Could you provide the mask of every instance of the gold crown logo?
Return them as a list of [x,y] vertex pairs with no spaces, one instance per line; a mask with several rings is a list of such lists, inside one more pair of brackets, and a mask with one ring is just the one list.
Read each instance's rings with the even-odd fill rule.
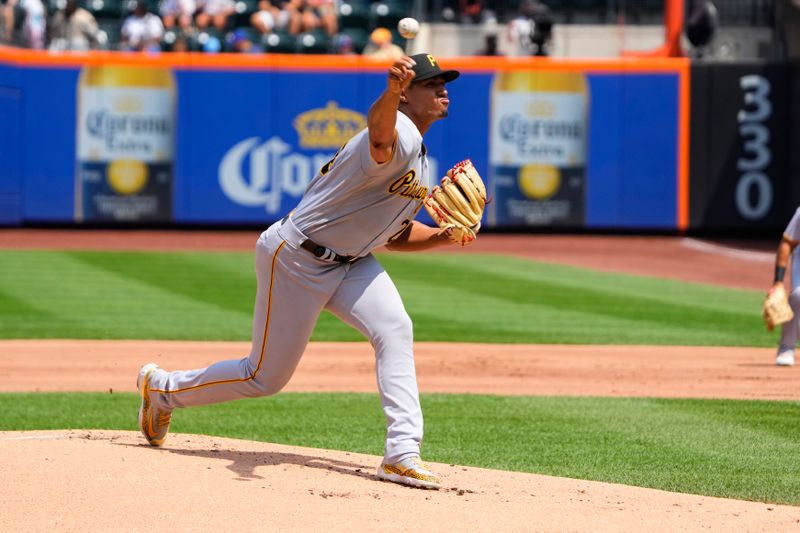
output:
[[338,148],[344,144],[354,135],[366,126],[366,117],[362,114],[351,110],[339,108],[336,102],[330,100],[325,108],[312,109],[297,116],[293,123],[299,137],[300,146],[304,148]]

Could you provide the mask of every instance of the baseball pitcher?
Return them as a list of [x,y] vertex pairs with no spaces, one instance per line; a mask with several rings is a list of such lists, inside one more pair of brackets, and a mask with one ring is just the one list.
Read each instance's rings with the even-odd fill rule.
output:
[[[386,88],[369,109],[366,128],[354,136],[321,169],[292,213],[263,232],[256,243],[255,262],[258,283],[254,311],[251,352],[247,357],[218,362],[204,369],[167,372],[153,363],[142,366],[136,383],[142,398],[139,414],[140,429],[151,445],[160,446],[166,438],[173,409],[278,393],[287,384],[300,360],[321,310],[327,309],[367,337],[374,348],[378,389],[387,425],[384,458],[376,474],[381,479],[424,488],[440,488],[440,478],[419,460],[424,428],[414,364],[412,325],[397,289],[371,251],[386,244],[392,250],[420,250],[453,243],[464,247],[477,237],[486,197],[483,181],[468,160],[453,167],[436,187],[432,187],[423,136],[434,122],[447,117],[450,101],[446,84],[459,77],[457,70],[443,70],[431,54],[400,57],[388,70]],[[430,227],[413,220],[423,204],[440,227]]]

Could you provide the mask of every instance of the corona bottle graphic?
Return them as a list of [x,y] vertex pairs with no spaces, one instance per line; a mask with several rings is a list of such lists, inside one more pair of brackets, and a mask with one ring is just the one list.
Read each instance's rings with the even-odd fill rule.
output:
[[169,69],[101,65],[84,67],[79,77],[77,90],[76,175],[75,217],[78,222],[155,222],[172,221],[173,163],[175,119],[175,82]]
[[497,73],[493,82],[491,101],[490,147],[490,193],[494,200],[489,206],[488,220],[491,226],[549,226],[582,227],[585,221],[585,174],[587,129],[589,100],[586,80],[583,73],[567,71],[512,71]]

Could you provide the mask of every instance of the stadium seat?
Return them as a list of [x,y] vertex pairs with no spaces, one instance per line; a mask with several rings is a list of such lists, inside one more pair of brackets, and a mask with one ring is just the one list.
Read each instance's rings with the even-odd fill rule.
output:
[[261,42],[266,52],[275,53],[294,53],[297,49],[296,37],[284,31],[277,31],[263,36],[262,35]]
[[120,19],[126,12],[125,7],[122,0],[85,0],[85,7],[89,12],[93,14],[96,19]]
[[340,29],[362,29],[366,31],[369,27],[370,21],[370,13],[368,5],[358,0],[346,0],[339,5],[338,14],[338,24]]
[[234,13],[233,17],[234,21],[234,27],[241,27],[250,26],[250,19],[253,13],[257,12],[259,9],[259,0],[236,0],[234,4]]
[[167,52],[172,51],[173,44],[174,44],[177,38],[177,32],[173,29],[165,31],[160,43],[161,50]]
[[[48,16],[52,16],[58,11],[63,10],[66,5],[67,0],[48,0],[44,2],[47,9]],[[82,2],[81,4],[82,8],[83,6]]]
[[182,51],[200,51],[200,47],[192,35],[184,33],[179,29],[173,28],[165,31],[165,32],[159,44],[162,51],[167,52]]
[[381,27],[392,29],[396,29],[397,23],[401,19],[410,15],[410,8],[407,3],[400,0],[381,0],[370,5],[370,29]]
[[113,50],[118,50],[119,40],[120,42],[122,22],[120,18],[115,20],[98,20],[98,27],[101,33],[104,37],[101,40],[101,44],[104,49]]
[[324,31],[318,30],[311,30],[313,31],[303,32],[297,36],[297,46],[296,51],[301,54],[327,54],[331,52],[332,48],[332,40]]
[[222,51],[224,42],[224,36],[214,29],[209,27],[204,29],[191,39],[189,46],[190,50],[195,51],[199,51],[209,53],[216,53]]

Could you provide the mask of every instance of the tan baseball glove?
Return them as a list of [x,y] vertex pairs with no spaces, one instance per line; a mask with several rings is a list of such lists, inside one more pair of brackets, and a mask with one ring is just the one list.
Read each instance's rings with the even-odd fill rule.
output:
[[424,205],[433,220],[439,225],[441,232],[446,234],[454,243],[464,246],[472,242],[480,228],[480,223],[486,203],[486,191],[484,183],[471,161],[467,159],[453,166],[441,180],[440,185],[434,187],[424,201]]
[[789,304],[787,295],[782,284],[775,286],[768,292],[763,305],[763,318],[767,329],[771,331],[776,326],[787,322],[793,318],[793,312]]

